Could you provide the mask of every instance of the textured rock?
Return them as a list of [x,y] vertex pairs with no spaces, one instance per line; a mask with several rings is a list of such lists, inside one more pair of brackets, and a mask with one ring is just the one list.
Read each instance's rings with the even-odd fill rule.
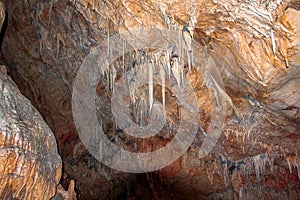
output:
[[70,184],[67,191],[65,191],[63,187],[61,186],[63,185],[58,185],[57,187],[57,191],[56,195],[51,199],[54,200],[76,200],[77,198],[76,199],[76,194],[74,190],[74,188],[75,184],[73,180],[72,181],[71,179]]
[[[44,121],[42,117],[32,105],[29,100],[24,97],[18,89],[16,85],[6,73],[7,69],[4,65],[0,65],[0,164],[0,199],[50,199],[56,193],[56,186],[60,179],[62,166],[60,157],[57,151],[56,141],[52,132]],[[4,4],[0,2],[0,22],[2,26],[5,16]]]
[[[79,199],[86,199],[132,197],[143,195],[143,199],[164,198],[181,199],[181,195],[186,197],[204,199],[217,199],[221,197],[228,199],[242,197],[246,199],[261,198],[270,199],[299,198],[299,153],[300,147],[299,76],[300,70],[299,1],[230,1],[224,0],[178,1],[154,1],[150,0],[138,1],[105,1],[93,0],[57,1],[53,0],[45,2],[35,0],[15,2],[6,0],[5,3],[8,9],[8,25],[2,47],[2,59],[9,63],[9,73],[25,96],[29,98],[42,115],[55,134],[63,160],[65,176],[62,185],[67,187],[74,178]],[[159,27],[166,28],[175,25],[181,29],[195,10],[197,22],[195,26],[194,37],[206,50],[221,73],[225,86],[225,91],[232,101],[233,105],[229,105],[222,135],[215,148],[208,157],[200,159],[198,154],[204,131],[199,129],[197,137],[189,151],[171,165],[162,170],[145,175],[135,175],[118,172],[107,168],[92,157],[86,150],[78,138],[71,113],[71,96],[75,75],[84,58],[89,52],[91,47],[95,46],[111,35],[136,27]],[[128,140],[123,132],[115,126],[110,109],[111,92],[105,86],[107,80],[102,80],[97,89],[103,104],[98,106],[99,111],[104,113],[103,126],[111,140],[125,148],[134,149],[130,145],[134,143],[142,144],[142,141]],[[185,75],[191,82],[196,92],[198,105],[202,112],[200,122],[204,130],[208,130],[211,108],[210,97],[199,74],[193,72]],[[167,109],[170,114],[178,112],[173,107],[178,104],[169,91],[166,100]],[[161,132],[162,139],[149,141],[153,147],[158,147],[157,141],[164,142],[171,136]],[[168,117],[171,128],[179,121],[176,117]],[[135,188],[131,187],[136,182],[141,183]],[[145,147],[142,151],[150,150]]]
[[[36,109],[32,105],[20,92],[11,79],[5,73],[0,72],[0,124],[0,164],[1,162],[0,173],[1,178],[0,185],[0,199],[48,199],[55,194],[56,185],[60,179],[61,173],[61,159],[57,151],[56,141],[52,132]],[[1,69],[6,68],[2,64]]]

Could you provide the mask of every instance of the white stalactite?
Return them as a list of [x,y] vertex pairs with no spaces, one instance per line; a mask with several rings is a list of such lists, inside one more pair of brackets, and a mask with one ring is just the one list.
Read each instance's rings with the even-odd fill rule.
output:
[[108,27],[107,38],[107,58],[110,64],[110,23],[108,23]]
[[126,46],[126,42],[123,38],[123,49],[121,50],[123,50],[122,54],[123,54],[122,60],[122,64],[123,72],[125,72],[125,54]]
[[131,101],[131,102],[135,103],[135,92],[137,79],[136,78],[136,73],[134,69],[132,68],[129,69],[131,70],[127,72],[127,77],[129,89],[129,93]]
[[109,82],[110,84],[110,77],[109,70],[106,69],[104,73],[105,73],[106,83],[108,87],[110,87]]
[[276,47],[275,38],[273,30],[270,30],[270,35],[271,39],[272,49],[274,56],[276,53]]
[[111,85],[111,91],[115,90],[114,89],[114,87],[115,79],[117,74],[117,70],[113,64],[111,67],[111,81],[110,79]]
[[292,173],[293,166],[294,167],[295,167],[297,171],[299,180],[300,180],[300,161],[298,157],[298,155],[292,154],[294,155],[290,155],[286,156],[286,159],[290,173]]
[[169,80],[171,75],[171,69],[170,58],[170,54],[167,50],[166,55],[167,62],[166,60],[167,64],[168,78]]
[[149,89],[148,93],[149,92],[148,96],[149,100],[149,111],[151,112],[153,104],[153,60],[151,63],[151,60],[148,64],[148,85]]
[[160,65],[159,69],[161,81],[162,81],[162,86],[161,84],[162,90],[162,97],[163,111],[165,111],[165,74],[163,66]]

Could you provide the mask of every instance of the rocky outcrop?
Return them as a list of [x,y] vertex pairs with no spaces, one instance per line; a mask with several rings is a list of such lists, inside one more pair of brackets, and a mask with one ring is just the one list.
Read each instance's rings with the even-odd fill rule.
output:
[[0,75],[0,161],[1,165],[0,170],[0,199],[50,199],[56,193],[56,186],[60,179],[62,166],[60,157],[57,151],[56,141],[52,132],[36,109],[32,105],[20,92],[17,87],[10,78],[3,72],[6,68],[2,64]]
[[[13,81],[7,74],[7,70],[4,65],[0,65],[0,199],[50,199],[56,192],[56,186],[60,179],[62,166],[60,156],[58,155],[56,142],[52,132],[44,121],[42,117],[30,102],[30,101],[23,96]],[[2,2],[0,5],[0,11],[1,25],[5,17],[5,10]]]

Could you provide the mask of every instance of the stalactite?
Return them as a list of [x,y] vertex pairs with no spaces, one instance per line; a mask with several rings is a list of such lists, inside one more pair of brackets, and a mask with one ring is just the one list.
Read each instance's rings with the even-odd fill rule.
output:
[[107,38],[107,59],[110,64],[110,21],[108,21],[108,25]]
[[92,0],[92,10],[95,10],[96,5],[95,7],[96,3],[96,0]]
[[160,5],[160,9],[164,16],[165,25],[166,25],[169,30],[171,25],[171,20],[169,15],[167,13],[165,9],[161,6]]
[[273,152],[272,153],[268,151],[268,156],[269,160],[268,158],[268,163],[271,173],[273,173],[274,169],[274,164],[275,156]]
[[131,67],[129,71],[127,73],[127,77],[129,92],[130,97],[131,101],[131,102],[135,103],[136,98],[135,97],[135,92],[137,81],[136,76],[136,72],[134,68],[135,67]]
[[109,87],[110,91],[113,91],[113,68],[114,68],[112,63],[109,67],[109,80],[108,84],[109,82]]
[[146,116],[149,115],[148,110],[149,112],[147,102],[144,92],[141,98],[141,124],[140,122],[141,126],[145,126],[144,125],[146,122]]
[[179,63],[181,67],[180,68],[180,73],[182,82],[184,79],[184,70],[183,63],[184,62],[183,59],[182,51],[183,53],[182,48],[182,39],[179,29],[178,32],[178,53]]
[[114,90],[114,86],[116,75],[117,75],[117,71],[114,64],[111,64],[109,68],[109,80],[110,90],[112,91]]
[[135,103],[134,108],[135,106],[134,111],[135,122],[141,126],[142,118],[142,104],[141,97],[140,95]]
[[171,67],[170,58],[171,60],[170,54],[167,50],[166,53],[167,65],[168,79],[170,79],[171,75]]
[[148,93],[149,97],[148,95],[149,101],[149,106],[150,112],[151,112],[153,104],[153,61],[150,61],[148,64],[148,84],[149,90],[148,88],[149,95]]
[[176,81],[179,86],[181,84],[180,79],[181,75],[180,77],[180,68],[178,60],[178,57],[177,56],[173,56],[171,60],[171,69],[175,78]]
[[244,188],[242,175],[240,171],[235,170],[232,174],[230,178],[231,178],[231,183],[234,190],[239,196],[240,200],[243,195],[243,192]]
[[106,68],[104,72],[106,83],[107,86],[110,87],[110,83],[109,85],[110,81],[110,76],[108,68],[107,70]]
[[48,24],[48,28],[50,28],[51,21],[51,17],[53,5],[53,0],[51,0],[50,3],[50,7],[48,13],[49,13]]
[[223,175],[224,185],[226,188],[227,184],[228,170],[228,162],[226,158],[222,155],[220,155],[221,165],[222,163],[223,169]]
[[[237,117],[238,118],[239,118],[239,114],[234,105],[231,99],[228,95],[219,85],[215,80],[212,75],[211,78],[211,79],[215,87],[219,93],[220,94],[222,95],[229,104],[233,110],[234,112]],[[222,106],[220,105],[218,104],[218,106]]]
[[123,42],[122,55],[122,66],[123,72],[127,71],[125,69],[125,54],[126,46],[126,42],[123,38]]
[[274,31],[272,30],[270,30],[270,34],[272,47],[273,54],[276,55],[276,45],[274,35]]
[[299,180],[300,180],[300,161],[297,155],[295,154],[290,154],[286,156],[286,159],[290,173],[292,173],[292,168],[295,167],[297,171]]
[[161,88],[162,86],[162,96],[163,110],[165,113],[165,75],[164,70],[161,66],[160,71],[160,72],[162,84]]
[[257,155],[253,157],[252,156],[255,171],[258,184],[260,181],[260,176],[265,174],[266,168],[266,163],[268,159],[268,154],[266,153],[264,154]]
[[288,56],[288,52],[285,52],[284,56],[285,58],[286,66],[288,69],[289,65]]
[[189,30],[188,23],[185,23],[184,27],[182,31],[183,40],[184,40],[186,48],[186,56],[187,56],[189,72],[191,71],[191,59],[190,55],[192,50],[192,36],[190,31]]
[[185,43],[186,49],[186,55],[188,63],[188,67],[189,71],[191,71],[191,67],[193,60],[193,54],[192,43],[194,38],[193,34],[197,21],[195,10],[196,9],[193,9],[190,15],[190,17],[189,21],[185,23],[183,28],[182,31],[182,36]]
[[[36,9],[35,7],[36,10],[35,15],[34,19],[35,17],[34,23],[37,23],[38,22],[40,17],[38,16],[40,15],[39,12],[40,8],[40,4],[38,2],[36,5]],[[49,28],[49,25],[48,26]]]

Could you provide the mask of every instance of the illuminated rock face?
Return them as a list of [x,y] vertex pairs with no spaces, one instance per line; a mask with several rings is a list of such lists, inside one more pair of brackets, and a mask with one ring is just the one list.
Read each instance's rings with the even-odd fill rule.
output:
[[1,64],[0,79],[0,83],[1,87],[0,92],[1,97],[0,102],[0,164],[1,162],[0,173],[1,178],[0,185],[0,199],[48,199],[55,195],[56,187],[60,179],[62,166],[60,156],[58,155],[56,142],[53,134],[38,112],[32,105],[29,100],[24,97],[11,79],[5,74],[6,67]]
[[[60,179],[62,166],[60,156],[58,155],[56,142],[53,134],[38,112],[32,105],[29,100],[24,97],[10,78],[4,73],[0,72],[0,82],[1,88],[0,93],[1,97],[0,104],[0,164],[1,162],[0,173],[1,178],[0,185],[0,199],[48,199],[55,195],[57,185]],[[1,68],[3,69],[6,67],[2,65]]]
[[[55,135],[64,166],[64,176],[61,184],[66,188],[71,180],[75,180],[75,187],[78,199],[121,198],[164,199],[196,199],[218,198],[231,199],[237,198],[252,199],[262,198],[269,199],[299,199],[300,141],[300,92],[300,59],[299,48],[300,44],[299,1],[229,1],[225,0],[175,1],[153,0],[135,1],[68,0],[43,2],[35,0],[14,2],[8,0],[4,2],[7,8],[8,19],[1,50],[2,58],[8,65],[8,73],[16,83],[21,91],[39,111]],[[73,120],[71,107],[72,87],[78,70],[91,48],[113,35],[135,28],[145,27],[166,28],[181,33],[189,48],[191,42],[200,44],[206,51],[207,58],[202,59],[206,66],[212,65],[220,71],[224,84],[224,88],[215,92],[226,99],[227,111],[222,133],[215,147],[207,157],[201,158],[199,154],[201,144],[209,127],[212,107],[211,100],[212,96],[205,84],[202,76],[194,70],[190,58],[185,64],[184,73],[166,61],[166,73],[153,69],[165,75],[162,79],[168,83],[168,71],[172,72],[176,80],[183,75],[191,84],[196,94],[200,114],[198,134],[189,150],[171,165],[161,170],[146,174],[128,174],[109,169],[100,163],[90,155],[80,141]],[[102,127],[109,138],[115,143],[132,151],[138,147],[143,152],[160,147],[176,134],[176,125],[178,121],[179,104],[172,91],[154,85],[152,89],[142,95],[136,95],[132,89],[127,101],[141,103],[136,112],[132,114],[139,124],[147,123],[148,102],[159,100],[164,102],[167,115],[167,124],[156,138],[149,139],[144,147],[143,141],[130,138],[116,126],[110,109],[113,86],[120,78],[124,72],[120,69],[124,66],[116,64],[112,69],[105,72],[97,88],[98,98],[102,101],[97,106],[98,115],[102,117]],[[129,74],[130,65],[136,57],[136,51],[125,55]],[[140,75],[129,77],[138,79]]]
[[[60,180],[62,167],[60,155],[58,155],[57,146],[53,133],[44,121],[42,117],[29,101],[21,93],[10,77],[6,74],[7,70],[5,66],[0,65],[0,167],[0,199],[49,199],[56,194],[56,186]],[[0,3],[0,17],[1,25],[4,20],[5,14],[4,4]]]

